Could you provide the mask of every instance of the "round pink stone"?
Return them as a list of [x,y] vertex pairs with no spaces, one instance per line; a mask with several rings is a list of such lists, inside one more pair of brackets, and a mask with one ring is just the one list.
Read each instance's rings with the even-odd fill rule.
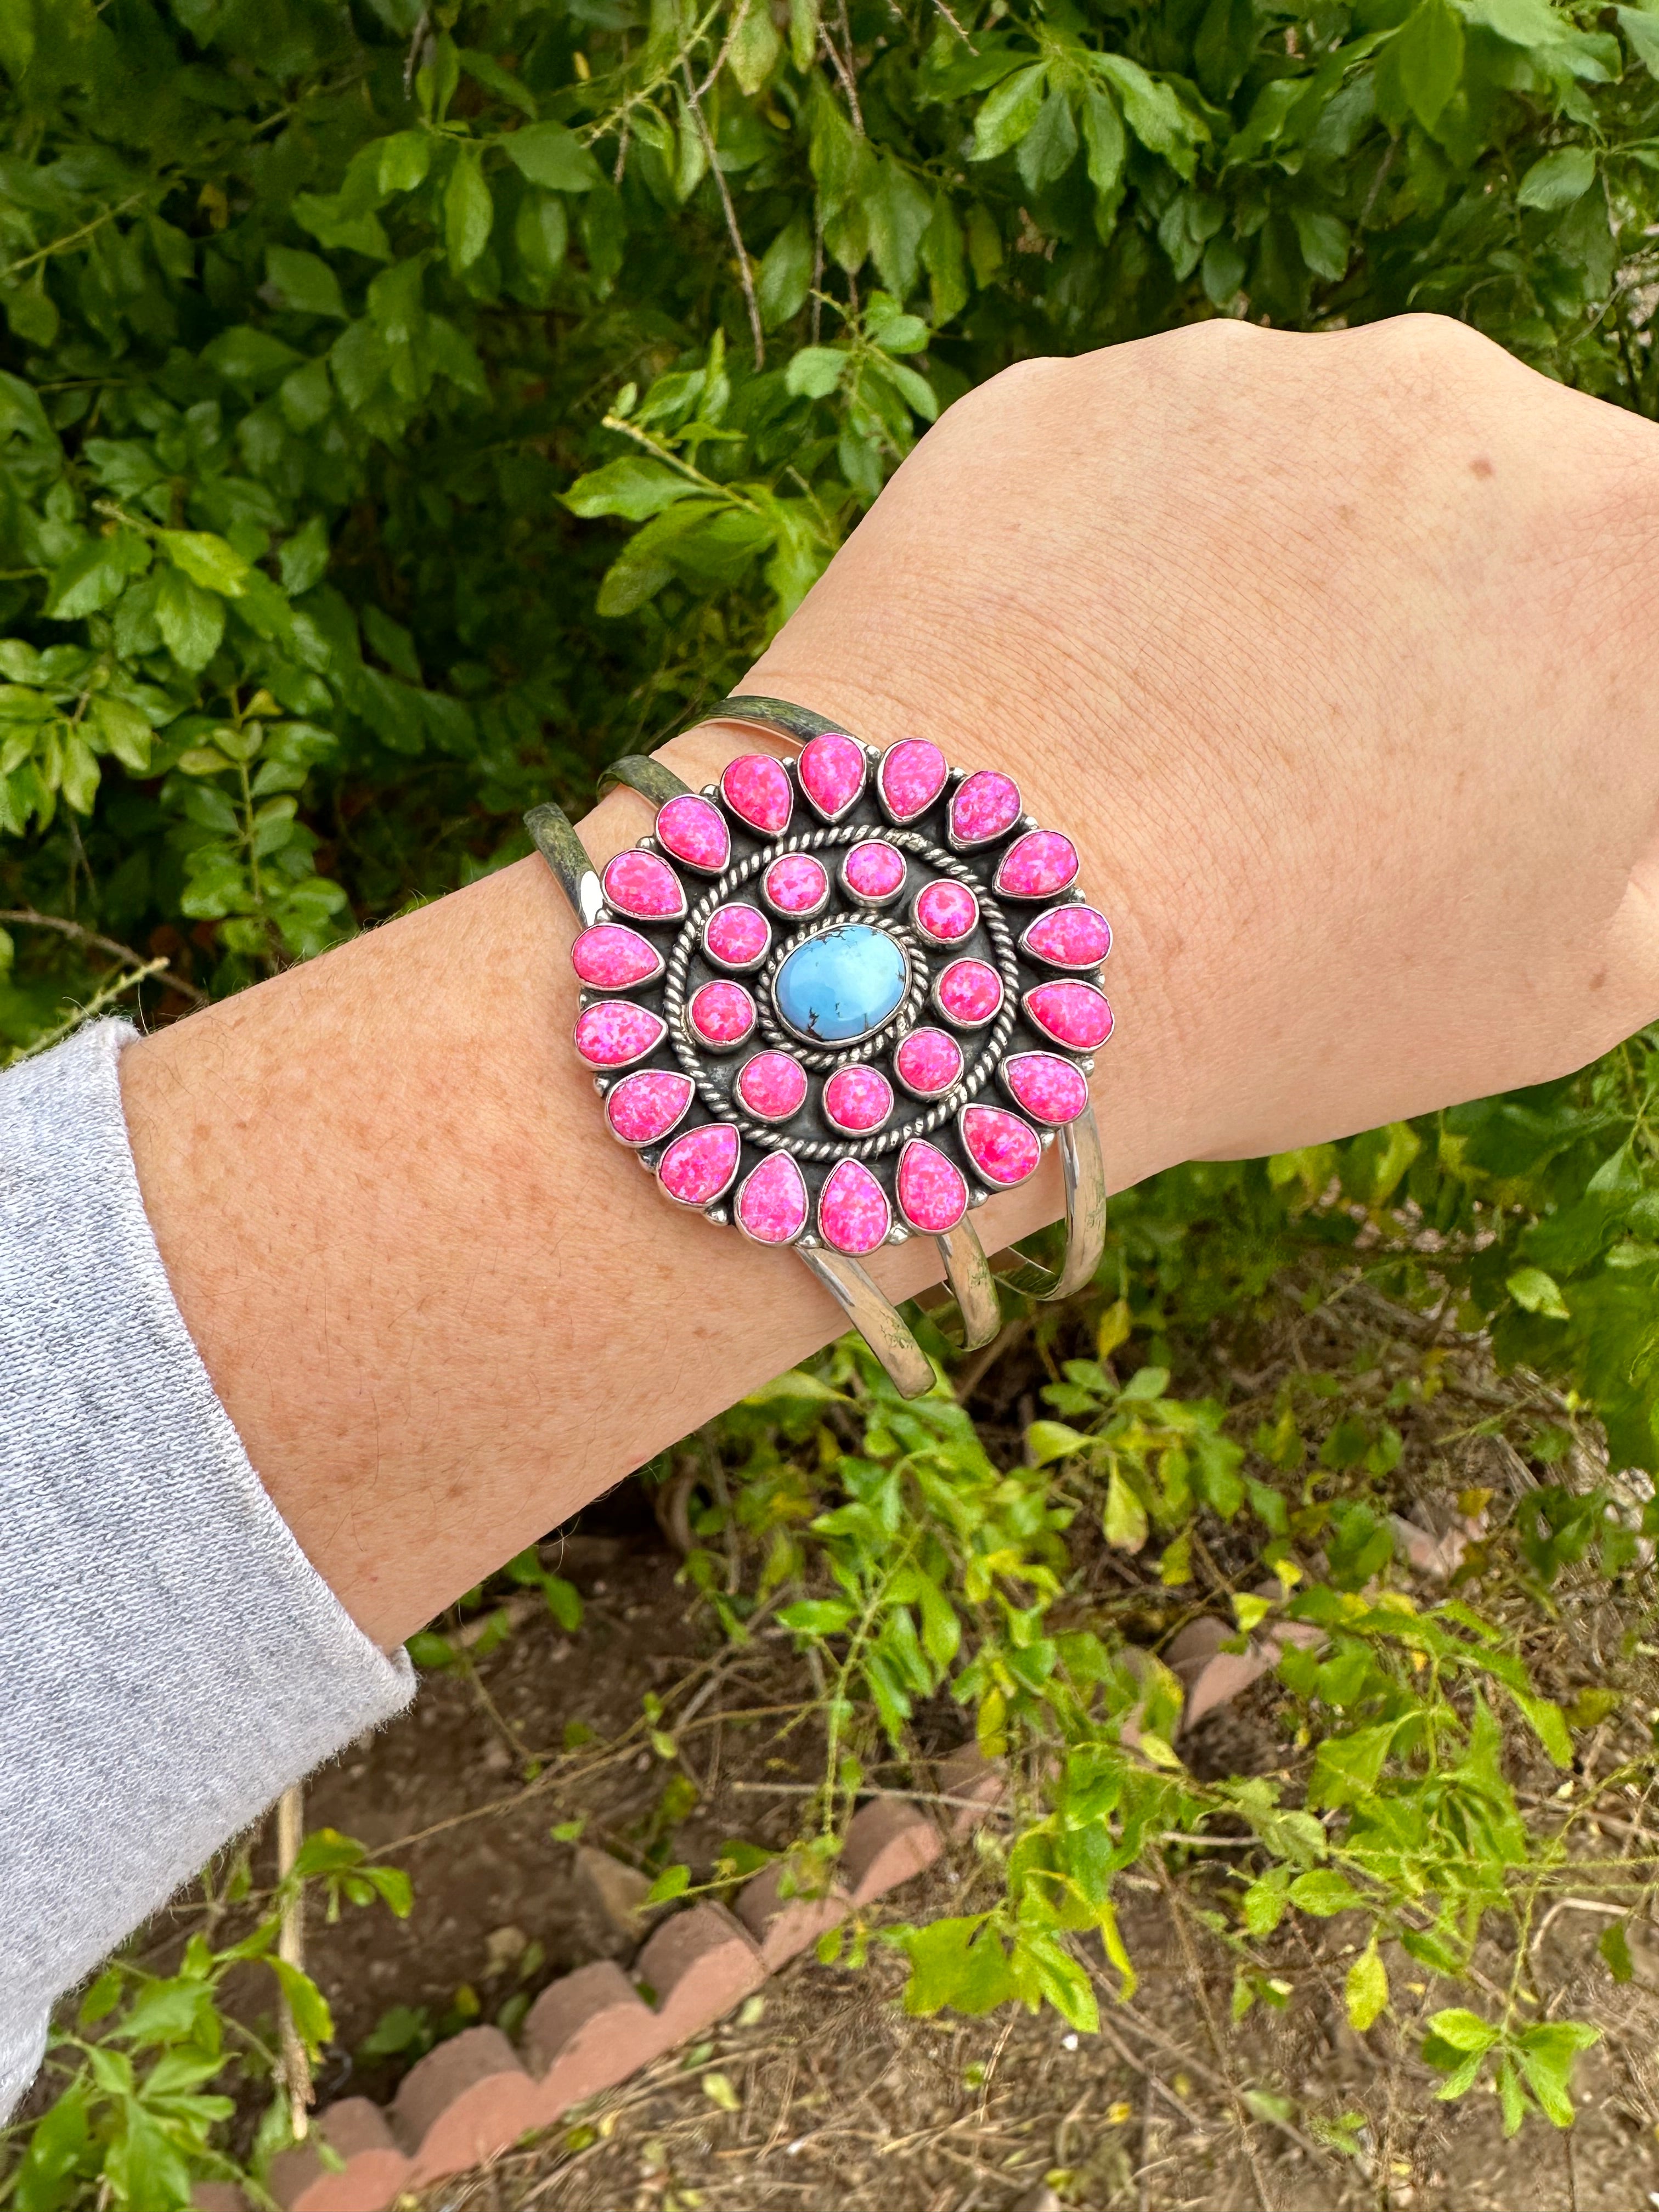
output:
[[732,1182],[738,1163],[740,1143],[738,1131],[729,1124],[712,1122],[702,1125],[673,1139],[665,1152],[656,1170],[662,1188],[677,1202],[691,1206],[707,1206],[722,1195]]
[[1105,916],[1085,903],[1059,906],[1038,916],[1024,933],[1021,948],[1050,966],[1079,969],[1091,969],[1103,963],[1111,949],[1112,933]]
[[922,1139],[913,1139],[903,1147],[895,1180],[900,1211],[909,1225],[927,1233],[945,1234],[960,1224],[968,1208],[969,1191],[964,1179],[953,1163],[933,1146]]
[[976,896],[968,886],[950,879],[939,879],[927,885],[917,896],[912,909],[916,924],[925,936],[937,943],[955,943],[969,934],[977,923],[979,910]]
[[1110,1036],[1114,1020],[1106,998],[1096,987],[1081,981],[1066,980],[1042,984],[1024,995],[1024,1010],[1036,1026],[1055,1042],[1072,1049],[1087,1051],[1102,1045]]
[[799,1061],[782,1051],[770,1050],[759,1053],[745,1063],[737,1077],[736,1090],[742,1105],[758,1119],[770,1121],[785,1120],[799,1109],[805,1098],[808,1086],[806,1074]]
[[1012,1097],[1037,1121],[1051,1127],[1062,1126],[1079,1119],[1089,1103],[1086,1079],[1075,1063],[1050,1054],[1031,1052],[1012,1055],[1001,1066],[1001,1077]]
[[654,1013],[629,1002],[612,1000],[592,1005],[580,1014],[575,1025],[574,1040],[577,1054],[592,1066],[605,1068],[624,1066],[643,1057],[660,1042],[665,1032],[665,1024]]
[[738,1227],[756,1242],[769,1245],[786,1245],[801,1234],[808,1219],[809,1200],[804,1180],[796,1162],[786,1152],[776,1152],[767,1157],[747,1177],[738,1191],[734,1211]]
[[848,811],[863,789],[867,764],[863,747],[849,737],[831,732],[811,739],[803,750],[797,765],[800,784],[813,808],[827,821],[835,822]]
[[954,847],[966,848],[990,843],[1006,833],[1019,818],[1023,801],[1018,787],[1012,779],[998,771],[982,769],[969,775],[953,794],[949,812],[949,837]]
[[1038,830],[1029,832],[1010,847],[999,865],[994,887],[1000,894],[1018,899],[1047,898],[1069,887],[1078,873],[1079,860],[1073,842],[1060,832]]
[[696,793],[684,793],[667,800],[659,811],[655,824],[655,837],[667,853],[701,872],[716,875],[727,866],[731,852],[730,832],[724,817],[710,801]]
[[1035,1170],[1041,1158],[1041,1143],[1036,1131],[1017,1115],[999,1108],[972,1104],[963,1110],[960,1121],[964,1145],[986,1181],[997,1188],[1008,1188],[1023,1182]]
[[900,1042],[895,1054],[895,1069],[907,1090],[921,1098],[939,1097],[950,1090],[961,1077],[964,1058],[956,1039],[935,1027],[913,1029]]
[[754,1002],[748,991],[738,983],[719,980],[703,984],[691,997],[689,1012],[692,1027],[705,1042],[719,1048],[730,1048],[744,1042],[753,1030],[757,1015]]
[[781,834],[787,826],[793,809],[793,791],[788,775],[778,760],[769,755],[755,754],[739,757],[727,765],[720,779],[721,795],[733,813],[755,830],[769,835]]
[[662,963],[654,948],[635,931],[622,925],[602,924],[587,928],[578,936],[572,948],[572,964],[582,983],[598,989],[625,990],[651,979],[661,971]]
[[720,966],[738,971],[757,967],[766,956],[771,942],[771,927],[759,909],[744,902],[733,902],[718,908],[703,927],[703,947],[708,957]]
[[879,1182],[861,1162],[845,1158],[834,1168],[821,1190],[818,1203],[818,1224],[821,1234],[834,1249],[849,1256],[863,1256],[884,1243],[891,1227],[890,1206]]
[[854,846],[842,864],[842,876],[848,890],[855,896],[872,903],[885,903],[896,896],[903,887],[907,871],[905,857],[894,847],[878,840]]
[[623,1078],[608,1094],[605,1103],[605,1118],[614,1134],[623,1142],[637,1147],[650,1144],[672,1130],[688,1109],[695,1091],[691,1079],[679,1072],[646,1069]]
[[952,963],[939,977],[933,988],[937,1004],[945,1018],[961,1028],[981,1027],[994,1017],[1002,1003],[1003,988],[996,970],[982,961],[966,957]]
[[823,1098],[825,1116],[834,1127],[848,1133],[862,1135],[882,1127],[893,1110],[894,1093],[885,1077],[876,1067],[858,1064],[836,1071],[825,1084]]
[[608,905],[636,919],[655,921],[678,921],[686,910],[684,888],[674,871],[659,856],[635,848],[617,854],[607,864],[602,875],[602,889]]
[[928,740],[906,738],[889,747],[882,756],[878,775],[878,786],[884,805],[894,820],[902,823],[914,820],[933,805],[945,787],[949,767],[940,749]]
[[827,901],[830,889],[827,873],[819,861],[809,854],[795,854],[785,855],[769,866],[763,878],[763,896],[774,910],[785,915],[810,915],[818,911]]

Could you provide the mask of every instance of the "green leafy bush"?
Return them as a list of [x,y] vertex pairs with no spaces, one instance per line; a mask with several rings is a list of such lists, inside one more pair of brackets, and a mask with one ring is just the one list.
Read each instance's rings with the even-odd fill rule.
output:
[[[521,808],[549,792],[579,805],[598,768],[727,688],[939,411],[1006,362],[1228,313],[1312,329],[1422,307],[1463,316],[1552,376],[1649,413],[1659,140],[1659,14],[1529,0],[1363,0],[1297,13],[1261,0],[1084,7],[1071,0],[16,0],[0,16],[8,119],[0,181],[0,1045],[35,1049],[90,1006],[176,1014],[522,853]],[[1225,1406],[1170,1393],[1182,1344],[1295,1268],[1313,1287],[1358,1264],[1410,1306],[1443,1299],[1604,1425],[1614,1468],[1659,1467],[1659,1206],[1653,1040],[1643,1036],[1580,1077],[1261,1164],[1176,1170],[1121,1205],[1097,1357],[1058,1366],[1021,1468],[1002,1469],[948,1404],[899,1407],[851,1350],[821,1382],[864,1439],[819,1448],[788,1395],[739,1416],[728,1441],[772,1421],[732,1508],[765,1543],[756,1595],[803,1580],[787,1621],[834,1668],[827,1814],[856,1784],[854,1748],[945,1687],[975,1710],[981,1741],[1046,1775],[992,1918],[910,1936],[916,2004],[1042,1995],[1087,2015],[1072,1935],[1112,1929],[1112,1881],[1146,1842],[1226,1813],[1261,1845],[1236,1927],[1265,1931],[1287,1909],[1372,1915],[1349,2002],[1362,2027],[1388,2002],[1377,1932],[1457,1972],[1486,1911],[1548,1857],[1502,1777],[1495,1715],[1519,1711],[1558,1758],[1566,1725],[1530,1688],[1510,1638],[1455,1601],[1420,1614],[1365,1595],[1389,1552],[1373,1504],[1400,1450],[1388,1403],[1358,1388],[1329,1422],[1293,1388],[1249,1437],[1229,1433]],[[1158,1587],[1180,1590],[1206,1529],[1241,1526],[1327,1654],[1285,1678],[1325,1741],[1305,1808],[1248,1782],[1198,1786],[1169,1748],[1175,1691],[1127,1672],[1114,1633],[1052,1622],[1082,1504],[1125,1557],[1157,1540]],[[1648,1528],[1626,1497],[1575,1479],[1531,1490],[1512,1544],[1539,1607],[1562,1573],[1632,1574]],[[1449,2011],[1430,2052],[1461,2090],[1490,2062],[1513,2122],[1532,2098],[1562,2121],[1573,2033]],[[12,2185],[33,2207],[63,2201],[39,2175],[92,2172],[72,2119],[50,2118]],[[1121,1382],[1111,1359],[1132,1329],[1147,1364]],[[710,1585],[735,1633],[750,1601]]]

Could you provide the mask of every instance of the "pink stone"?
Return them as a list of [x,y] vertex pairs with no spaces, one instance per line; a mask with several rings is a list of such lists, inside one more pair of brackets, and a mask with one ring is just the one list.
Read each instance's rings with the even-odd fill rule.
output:
[[895,1054],[895,1068],[902,1085],[914,1095],[926,1099],[939,1097],[949,1091],[961,1077],[963,1063],[963,1053],[956,1040],[938,1028],[924,1027],[911,1030],[901,1042]]
[[720,778],[721,794],[731,811],[752,828],[769,836],[781,834],[787,826],[793,809],[793,794],[788,775],[777,759],[764,754],[750,754],[728,763]]
[[1084,970],[1099,965],[1109,953],[1113,935],[1104,915],[1085,903],[1059,906],[1036,917],[1020,939],[1021,949],[1050,966]]
[[655,921],[677,921],[685,912],[684,888],[672,869],[659,855],[635,848],[616,854],[607,864],[602,875],[602,889],[608,905],[636,919]]
[[1029,832],[1010,847],[999,865],[994,887],[1000,895],[1018,899],[1048,898],[1068,888],[1078,874],[1079,859],[1073,842],[1060,832],[1038,830]]
[[747,1177],[738,1191],[734,1214],[740,1230],[757,1243],[771,1245],[787,1244],[802,1233],[808,1219],[809,1202],[805,1182],[795,1160],[785,1152],[769,1155]]
[[960,1117],[963,1141],[987,1182],[1000,1188],[1021,1183],[1034,1172],[1041,1159],[1041,1143],[1036,1131],[1018,1116],[998,1108],[977,1104],[964,1108]]
[[783,1051],[769,1050],[759,1053],[745,1063],[737,1077],[736,1088],[741,1104],[758,1119],[771,1121],[785,1120],[800,1109],[808,1088],[806,1074],[798,1060]]
[[1025,1012],[1035,1025],[1054,1042],[1075,1050],[1089,1051],[1103,1044],[1111,1034],[1114,1020],[1105,996],[1093,985],[1067,979],[1042,984],[1026,994],[1023,1001]]
[[889,747],[882,756],[878,773],[878,787],[884,805],[891,817],[899,823],[912,821],[927,811],[943,791],[948,776],[948,765],[941,749],[927,739],[903,739]]
[[880,1127],[890,1117],[895,1103],[892,1087],[878,1069],[864,1064],[843,1067],[831,1075],[824,1087],[823,1100],[825,1116],[836,1129],[850,1134],[864,1134]]
[[805,746],[798,762],[798,774],[802,788],[817,812],[828,822],[836,822],[851,808],[863,789],[867,765],[864,748],[846,734],[830,732],[813,738]]
[[729,1124],[711,1122],[699,1126],[674,1139],[666,1149],[658,1167],[658,1178],[667,1196],[687,1206],[703,1207],[714,1203],[729,1188],[738,1165],[740,1142],[738,1131]]
[[610,1091],[605,1101],[605,1118],[614,1134],[623,1142],[637,1147],[647,1145],[665,1135],[680,1121],[690,1105],[696,1089],[690,1077],[678,1072],[647,1070],[626,1077]]
[[1006,775],[994,770],[981,770],[970,775],[955,792],[950,805],[948,834],[951,846],[963,850],[992,842],[1006,833],[1018,819],[1023,804],[1018,785]]
[[827,1178],[818,1198],[819,1231],[834,1249],[850,1256],[862,1256],[876,1249],[885,1239],[892,1224],[889,1200],[877,1179],[861,1162],[849,1158],[840,1161]]
[[654,1012],[625,1001],[605,1000],[587,1007],[579,1017],[574,1031],[575,1048],[580,1057],[591,1066],[601,1068],[621,1067],[642,1058],[659,1043],[665,1033],[665,1024]]
[[1038,1123],[1058,1127],[1078,1119],[1088,1107],[1089,1097],[1086,1079],[1075,1063],[1050,1054],[1030,1052],[1012,1055],[1003,1063],[1000,1074],[1011,1095]]
[[872,903],[885,903],[897,896],[904,884],[908,866],[902,854],[894,847],[880,841],[873,841],[854,847],[842,864],[842,875],[847,888],[856,896]]
[[717,980],[704,984],[692,995],[688,1010],[692,1027],[704,1042],[718,1048],[729,1049],[743,1042],[754,1029],[756,1016],[755,1004],[748,991],[736,982]]
[[717,875],[728,865],[731,850],[730,831],[723,816],[710,801],[696,793],[683,793],[666,801],[659,810],[655,825],[656,839],[667,853],[701,872]]
[[926,938],[940,944],[957,942],[969,934],[978,921],[978,901],[969,887],[951,879],[939,879],[927,885],[918,895],[912,909],[916,924]]
[[779,914],[793,916],[809,916],[817,913],[827,902],[830,887],[827,873],[819,861],[807,854],[786,854],[766,870],[762,884],[763,897]]
[[703,927],[703,948],[709,958],[720,965],[735,970],[747,970],[758,965],[764,958],[771,942],[771,927],[759,909],[745,902],[733,902],[718,908]]
[[933,1146],[922,1139],[912,1139],[902,1152],[896,1175],[896,1194],[901,1212],[910,1225],[927,1233],[945,1234],[957,1226],[967,1212],[969,1194],[965,1180],[952,1162]]
[[1003,990],[998,971],[982,961],[963,957],[947,967],[934,985],[934,997],[942,1014],[958,1027],[975,1028],[982,1026],[994,1017],[1002,1004]]
[[660,974],[663,963],[653,947],[635,932],[622,925],[610,924],[588,927],[577,937],[572,949],[572,964],[581,982],[593,988],[625,991]]

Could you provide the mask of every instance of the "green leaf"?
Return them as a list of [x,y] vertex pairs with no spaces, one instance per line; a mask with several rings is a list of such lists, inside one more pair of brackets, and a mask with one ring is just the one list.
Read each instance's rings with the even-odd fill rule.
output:
[[1609,1923],[1598,1941],[1597,1949],[1615,1983],[1621,1984],[1629,1983],[1633,1978],[1634,1968],[1625,1922],[1616,1921]]
[[162,638],[179,666],[190,674],[198,673],[210,661],[224,635],[225,609],[221,598],[202,588],[178,567],[170,567],[162,573],[156,595],[155,618]]
[[153,734],[149,722],[137,708],[106,692],[94,697],[88,708],[88,720],[105,747],[134,774],[143,775],[149,770]]
[[1388,51],[1388,64],[1395,76],[1407,106],[1425,129],[1431,131],[1462,80],[1465,42],[1462,22],[1448,0],[1421,0],[1395,34]]
[[655,514],[678,501],[698,492],[699,487],[665,463],[645,455],[629,454],[579,478],[562,496],[564,503],[574,514],[585,518],[616,514],[637,521]]
[[314,2057],[323,2045],[333,2038],[333,2023],[331,2008],[314,1982],[301,1969],[274,1954],[266,1960],[286,1998],[296,2032]]
[[1116,102],[1107,89],[1092,84],[1084,89],[1081,104],[1081,119],[1088,176],[1098,195],[1114,194],[1122,174],[1127,140]]
[[547,188],[571,193],[585,193],[603,179],[594,158],[565,125],[551,121],[533,123],[505,137],[501,142],[507,155],[528,181]]
[[1009,1960],[987,1915],[937,1919],[926,1927],[904,1930],[900,1940],[910,1962],[910,1974],[903,1994],[904,2009],[914,2016],[929,2016],[946,2008],[974,2016],[991,2011],[1018,1993]]
[[1518,205],[1549,211],[1562,210],[1577,201],[1595,183],[1595,159],[1589,149],[1580,146],[1569,146],[1548,153],[1531,166],[1522,180],[1516,195]]
[[752,4],[744,15],[730,41],[728,67],[744,93],[752,99],[769,80],[781,57],[784,45],[773,23],[769,7]]
[[1115,88],[1129,131],[1152,152],[1163,155],[1180,176],[1190,179],[1196,167],[1196,149],[1209,137],[1206,125],[1185,108],[1170,84],[1154,77],[1127,57],[1111,53],[1096,53],[1090,58],[1094,67]]
[[1427,2025],[1431,2034],[1453,2050],[1464,2052],[1483,2052],[1499,2039],[1501,2030],[1466,2008],[1455,2008],[1439,2011],[1431,2016]]
[[763,327],[770,330],[793,319],[804,307],[811,285],[813,252],[811,230],[805,216],[798,214],[781,229],[761,259],[757,284],[757,295]]
[[1384,2011],[1389,2002],[1389,1985],[1385,1965],[1373,1940],[1349,1970],[1345,1986],[1345,2000],[1349,2023],[1357,2033],[1364,2033]]
[[1514,1689],[1510,1692],[1553,1764],[1562,1769],[1571,1768],[1573,1758],[1571,1741],[1565,1717],[1559,1705],[1547,1698]]
[[112,604],[135,574],[141,574],[149,562],[149,550],[136,532],[118,528],[107,534],[88,539],[54,571],[50,580],[44,611],[52,620],[71,620],[95,612]]
[[655,1905],[668,1902],[684,1894],[690,1887],[691,1870],[688,1864],[676,1863],[665,1867],[652,1885],[644,1901],[647,1905]]
[[803,1600],[781,1609],[777,1616],[781,1625],[797,1634],[820,1636],[839,1633],[845,1630],[854,1618],[854,1607],[841,1601]]
[[1077,123],[1067,93],[1057,89],[1048,92],[1032,125],[1019,143],[1016,162],[1021,177],[1029,190],[1036,193],[1059,180],[1075,159],[1079,143]]
[[1600,2039],[1600,2032],[1584,2023],[1559,2021],[1528,2029],[1516,2041],[1514,2051],[1529,2087],[1546,2115],[1558,2129],[1572,2127],[1576,2115],[1569,2084],[1577,2055]]
[[161,531],[157,540],[177,568],[204,589],[226,596],[235,597],[242,594],[251,564],[222,538],[210,532]]
[[348,319],[336,273],[325,261],[309,252],[273,245],[266,248],[265,263],[268,284],[279,294],[282,306],[295,311],[343,319]]
[[702,2076],[702,2094],[720,2109],[728,2113],[741,2110],[741,2099],[728,2076],[721,2071],[714,2070]]
[[786,386],[792,394],[815,398],[825,398],[836,389],[851,358],[843,349],[816,346],[802,349],[792,357],[786,372]]
[[489,54],[463,46],[457,51],[460,68],[467,76],[533,121],[538,112],[536,98],[522,81]]
[[1559,1288],[1553,1278],[1540,1267],[1522,1267],[1507,1278],[1504,1286],[1512,1298],[1526,1310],[1548,1318],[1565,1320],[1571,1316]]
[[1289,1887],[1289,1900],[1300,1910],[1315,1917],[1326,1917],[1345,1911],[1363,1907],[1364,1900],[1341,1873],[1331,1868],[1315,1869],[1297,1877]]
[[471,149],[459,149],[444,194],[445,240],[450,267],[458,275],[471,266],[488,245],[493,222],[493,203],[478,154]]
[[434,139],[427,131],[410,130],[393,134],[380,141],[377,177],[380,191],[385,194],[412,191],[423,181],[428,171]]
[[77,2084],[65,2090],[35,2124],[16,2174],[10,2201],[16,2212],[58,2212],[70,2197],[76,2172],[89,2145],[86,2089]]
[[1143,1502],[1119,1469],[1113,1468],[1109,1479],[1103,1526],[1109,1544],[1133,1553],[1144,1547],[1149,1531],[1148,1516]]
[[990,94],[975,116],[972,160],[980,162],[994,159],[1020,141],[1035,123],[1043,104],[1048,64],[1037,63],[1016,70]]
[[277,553],[278,567],[283,590],[294,598],[307,592],[323,579],[328,565],[330,547],[326,525],[321,514],[314,515],[283,544]]

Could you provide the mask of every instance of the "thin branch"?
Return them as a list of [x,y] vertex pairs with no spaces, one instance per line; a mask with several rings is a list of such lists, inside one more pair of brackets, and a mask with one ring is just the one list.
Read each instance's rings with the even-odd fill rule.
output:
[[15,261],[0,273],[0,278],[10,279],[21,271],[82,240],[131,208],[141,204],[147,195],[141,191],[131,195],[113,207],[106,209],[73,231],[51,241],[46,246]]
[[1273,2212],[1273,2200],[1259,2159],[1248,2112],[1242,2100],[1215,2018],[1206,1982],[1186,1923],[1184,1906],[1160,1858],[1153,1860],[1154,1870],[1166,1899],[1187,1970],[1238,2128],[1254,2191],[1261,2212]]
[[711,90],[729,56],[735,40],[749,14],[750,0],[742,0],[713,64],[698,88],[698,98],[705,95]]
[[716,150],[688,60],[683,57],[680,64],[687,95],[723,208],[728,232],[736,258],[752,333],[757,372],[764,367],[764,338],[750,263],[728,185],[720,167]]
[[[147,975],[157,973],[157,965],[129,946],[100,935],[69,919],[27,909],[0,910],[0,925],[42,927],[103,951],[136,969],[143,969]],[[167,975],[167,986],[199,1005],[207,1004],[209,994],[174,975]],[[165,969],[168,963],[164,957],[159,964]]]
[[85,1005],[76,1008],[69,1017],[9,1058],[4,1065],[10,1066],[44,1052],[107,1007],[125,993],[167,967],[166,958],[157,958],[137,969],[130,970],[100,988]]
[[[279,1999],[278,2015],[283,2075],[289,2102],[291,2130],[296,2142],[305,2141],[309,2130],[308,2110],[313,2093],[308,2057],[285,1993]],[[303,1787],[296,1783],[283,1792],[276,1805],[276,1861],[279,1882],[291,1876],[302,1844],[304,1832]],[[301,1972],[304,1968],[303,1887],[298,1884],[282,1906],[277,1942],[278,1958]]]
[[856,88],[857,69],[855,46],[851,28],[848,0],[837,0],[839,20],[845,53],[846,80],[854,124],[861,136],[864,131],[861,112]]
[[855,131],[860,137],[865,135],[855,81],[827,29],[820,23],[820,42],[847,96]]

